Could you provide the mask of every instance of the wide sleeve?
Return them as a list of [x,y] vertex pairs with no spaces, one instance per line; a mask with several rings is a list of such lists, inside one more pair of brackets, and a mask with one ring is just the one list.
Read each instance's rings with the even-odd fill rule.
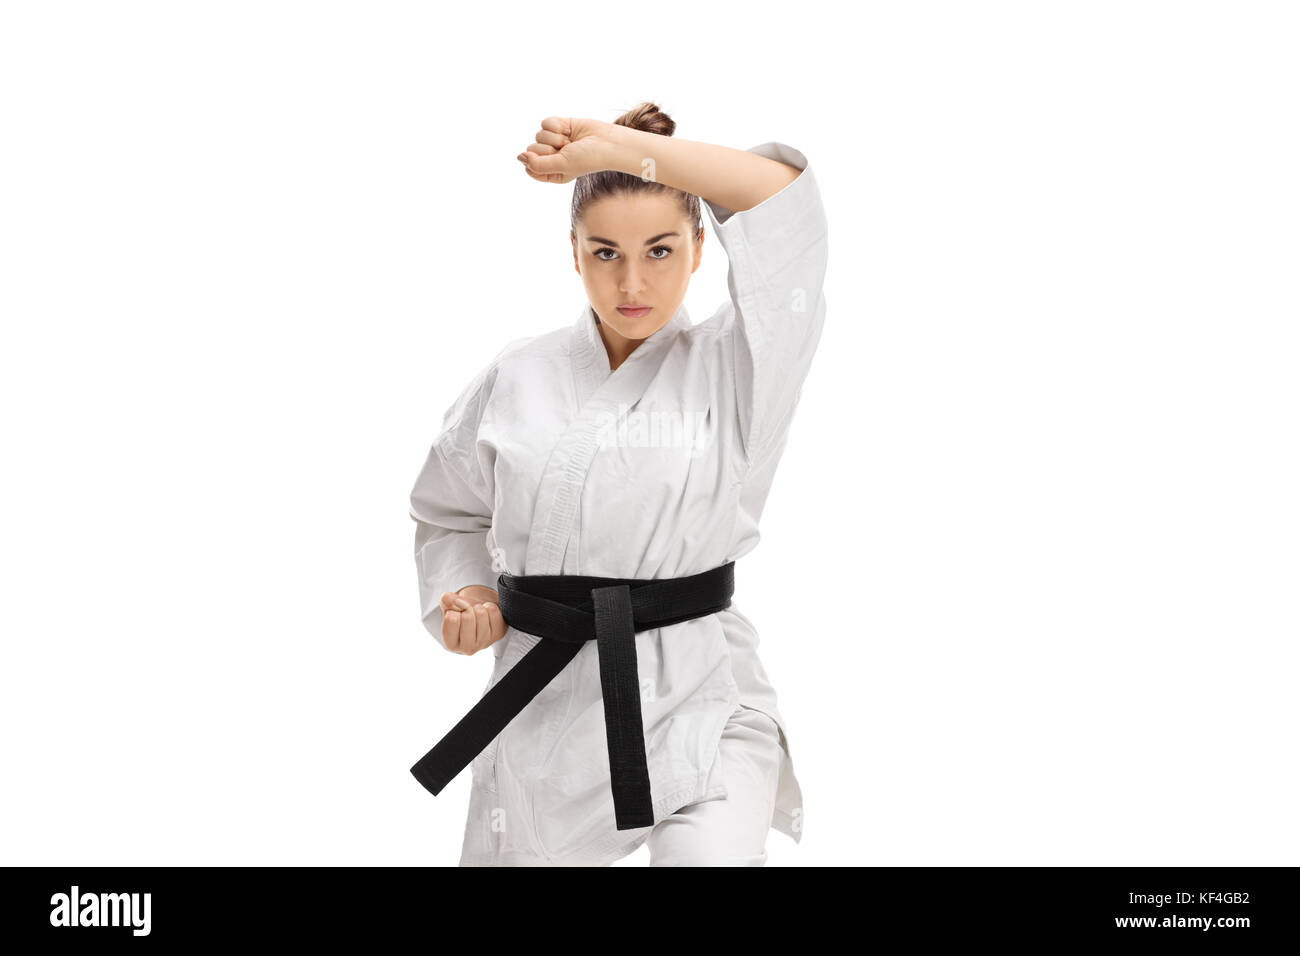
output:
[[703,204],[729,260],[728,286],[735,312],[734,322],[729,326],[734,359],[740,432],[747,461],[754,464],[786,435],[821,335],[825,314],[823,286],[827,263],[827,222],[818,186],[805,154],[783,143],[769,142],[747,150],[800,169],[799,176],[777,193],[748,210],[734,212],[706,200]]
[[410,496],[410,514],[416,523],[414,543],[423,624],[440,642],[443,613],[439,599],[443,593],[474,584],[496,589],[496,578],[487,538],[492,526],[493,479],[490,462],[485,462],[477,440],[478,423],[488,387],[487,376],[481,373],[445,414],[443,430],[431,447]]

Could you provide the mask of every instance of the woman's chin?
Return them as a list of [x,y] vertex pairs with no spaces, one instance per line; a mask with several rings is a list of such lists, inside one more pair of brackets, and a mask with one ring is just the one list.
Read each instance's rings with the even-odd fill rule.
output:
[[631,319],[621,316],[617,316],[617,323],[601,320],[607,327],[625,339],[639,341],[648,337],[664,324],[647,316],[641,319]]

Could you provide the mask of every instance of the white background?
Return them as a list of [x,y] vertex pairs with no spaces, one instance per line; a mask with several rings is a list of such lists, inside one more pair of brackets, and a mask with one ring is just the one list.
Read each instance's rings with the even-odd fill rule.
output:
[[[827,325],[764,520],[764,543],[738,567],[737,602],[757,624],[805,795],[804,842],[771,832],[768,864],[1297,864],[1297,663],[1300,170],[1294,6],[1260,3],[565,4],[225,3],[9,3],[0,9],[0,388],[3,400],[3,841],[3,864],[455,864],[463,831],[469,771],[434,799],[407,769],[478,699],[492,659],[447,654],[420,625],[407,495],[448,404],[505,342],[570,324],[583,292],[567,243],[569,187],[533,182],[515,159],[548,114],[615,118],[647,98],[678,120],[677,136],[744,148],[775,139],[806,152],[822,186],[830,227]],[[699,322],[725,297],[725,257],[712,234],[685,304]]]

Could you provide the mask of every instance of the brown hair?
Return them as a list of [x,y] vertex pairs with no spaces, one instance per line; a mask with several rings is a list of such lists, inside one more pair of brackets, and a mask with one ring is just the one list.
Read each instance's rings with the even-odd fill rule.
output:
[[[699,197],[660,183],[616,170],[602,170],[575,178],[571,206],[571,234],[576,237],[576,227],[586,207],[596,200],[611,196],[624,196],[638,193],[667,194],[678,198],[684,215],[694,225],[693,240],[702,226]],[[615,124],[670,137],[676,129],[676,123],[653,102],[643,102],[614,121]]]

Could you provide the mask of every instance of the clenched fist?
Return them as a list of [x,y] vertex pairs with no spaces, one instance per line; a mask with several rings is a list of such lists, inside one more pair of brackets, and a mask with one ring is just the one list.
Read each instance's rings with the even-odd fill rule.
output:
[[498,595],[493,589],[480,586],[467,586],[456,592],[445,592],[440,601],[444,614],[442,626],[442,638],[446,649],[458,653],[470,655],[490,646],[505,636],[508,628],[497,605]]
[[523,164],[528,175],[541,182],[568,183],[578,176],[617,167],[616,156],[628,131],[626,127],[592,119],[551,116],[544,119],[535,139],[517,158]]

